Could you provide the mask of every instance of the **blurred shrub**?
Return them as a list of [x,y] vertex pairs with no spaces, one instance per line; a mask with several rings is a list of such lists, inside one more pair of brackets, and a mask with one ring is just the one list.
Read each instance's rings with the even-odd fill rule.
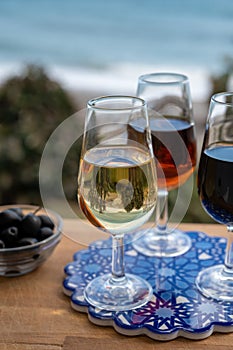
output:
[[231,57],[226,57],[224,61],[223,70],[219,74],[213,75],[210,77],[211,87],[210,97],[214,94],[216,93],[223,92],[228,90],[228,85],[231,77],[233,73],[233,58]]
[[[38,175],[40,159],[45,145],[50,135],[61,122],[72,114],[73,114],[76,108],[68,95],[58,83],[49,79],[42,67],[31,65],[26,67],[21,76],[16,76],[11,78],[4,83],[0,89],[0,203],[6,203],[19,202],[40,204],[41,200],[40,197]],[[67,161],[64,171],[64,177],[69,176],[73,169],[73,163]]]

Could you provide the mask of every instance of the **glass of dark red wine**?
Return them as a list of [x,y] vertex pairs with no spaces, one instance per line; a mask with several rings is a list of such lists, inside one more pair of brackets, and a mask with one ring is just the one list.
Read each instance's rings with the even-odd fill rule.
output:
[[192,105],[189,81],[188,77],[182,74],[170,73],[151,73],[139,77],[138,82],[137,95],[147,101],[153,149],[157,165],[158,187],[158,196],[156,214],[156,225],[151,229],[138,233],[134,242],[134,248],[143,254],[149,256],[157,256],[172,257],[182,255],[191,248],[191,241],[187,234],[179,230],[175,227],[173,228],[168,226],[168,197],[169,191],[180,187],[193,173],[196,163],[196,146],[195,129],[192,112]]
[[225,263],[221,265],[216,265],[203,270],[197,275],[196,284],[201,293],[218,301],[228,301],[233,302],[233,233],[233,195],[233,92],[224,92],[213,95],[210,102],[209,111],[204,139],[198,171],[198,191],[202,205],[207,213],[216,221],[227,226],[229,235],[226,251]]

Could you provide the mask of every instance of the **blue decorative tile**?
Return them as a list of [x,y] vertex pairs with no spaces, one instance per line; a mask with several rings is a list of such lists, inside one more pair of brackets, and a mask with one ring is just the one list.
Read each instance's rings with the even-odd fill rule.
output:
[[211,265],[222,263],[224,259],[226,243],[225,239],[218,237],[211,237],[201,232],[186,232],[192,240],[192,247],[188,252],[181,256],[173,258],[165,258],[147,257],[135,251],[129,242],[125,247],[125,266],[126,272],[140,275],[152,285],[154,292],[152,300],[142,307],[134,310],[119,312],[112,312],[97,309],[89,305],[84,298],[83,291],[88,282],[97,276],[111,272],[111,239],[94,242],[85,250],[79,251],[74,254],[73,261],[65,266],[66,277],[63,283],[64,291],[70,298],[72,307],[77,310],[87,312],[91,321],[96,324],[113,326],[118,332],[129,335],[143,334],[157,340],[170,340],[180,336],[193,339],[200,339],[210,336],[214,331],[225,332],[233,332],[233,303],[216,302],[201,295],[195,287],[195,278],[200,270]]

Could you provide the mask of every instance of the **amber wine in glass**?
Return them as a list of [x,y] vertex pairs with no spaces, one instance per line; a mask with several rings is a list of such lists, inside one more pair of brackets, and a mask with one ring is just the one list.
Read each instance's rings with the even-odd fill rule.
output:
[[168,192],[182,186],[192,174],[195,168],[196,162],[196,142],[193,118],[192,117],[192,105],[188,77],[182,74],[174,73],[151,73],[139,77],[138,84],[137,95],[147,101],[149,111],[149,120],[152,137],[152,143],[157,165],[158,187],[158,200],[156,220],[156,226],[143,234],[138,234],[138,238],[134,244],[134,248],[145,255],[154,256],[174,257],[183,254],[191,248],[191,241],[187,234],[177,229],[170,229],[168,226]]

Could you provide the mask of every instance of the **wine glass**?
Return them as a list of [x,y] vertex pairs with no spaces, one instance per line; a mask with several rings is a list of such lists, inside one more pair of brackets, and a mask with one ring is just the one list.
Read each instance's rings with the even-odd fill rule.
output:
[[[148,119],[146,102],[138,97],[130,96],[106,96],[91,100],[88,102],[78,181],[78,198],[81,209],[91,223],[101,229],[110,233],[112,237],[112,273],[94,278],[85,288],[84,295],[87,301],[92,305],[101,309],[112,310],[127,310],[142,306],[150,300],[152,295],[152,289],[148,282],[138,276],[131,274],[125,274],[123,256],[124,240],[124,234],[133,231],[147,221],[155,209],[157,194],[157,177]],[[138,128],[134,130],[133,134],[129,132],[128,127],[129,123],[136,124]]]
[[168,192],[183,185],[193,172],[196,164],[196,143],[194,125],[192,114],[192,106],[189,83],[188,77],[182,74],[170,73],[151,73],[139,77],[138,82],[137,95],[145,100],[148,104],[149,122],[151,130],[154,153],[157,163],[158,189],[158,200],[156,214],[156,226],[149,230],[138,234],[137,238],[134,242],[134,248],[145,255],[150,256],[156,256],[173,257],[183,254],[191,248],[191,241],[187,234],[177,229],[172,229],[168,227]]
[[[198,173],[198,191],[202,205],[207,213],[216,221],[227,226],[229,233],[233,233],[233,92],[224,92],[213,95],[210,102],[209,111],[199,166]],[[225,259],[225,263],[221,265],[216,265],[205,269],[200,272],[197,277],[196,282],[197,287],[205,296],[214,298],[216,300],[229,301],[233,302],[233,235],[230,234],[228,240]]]

